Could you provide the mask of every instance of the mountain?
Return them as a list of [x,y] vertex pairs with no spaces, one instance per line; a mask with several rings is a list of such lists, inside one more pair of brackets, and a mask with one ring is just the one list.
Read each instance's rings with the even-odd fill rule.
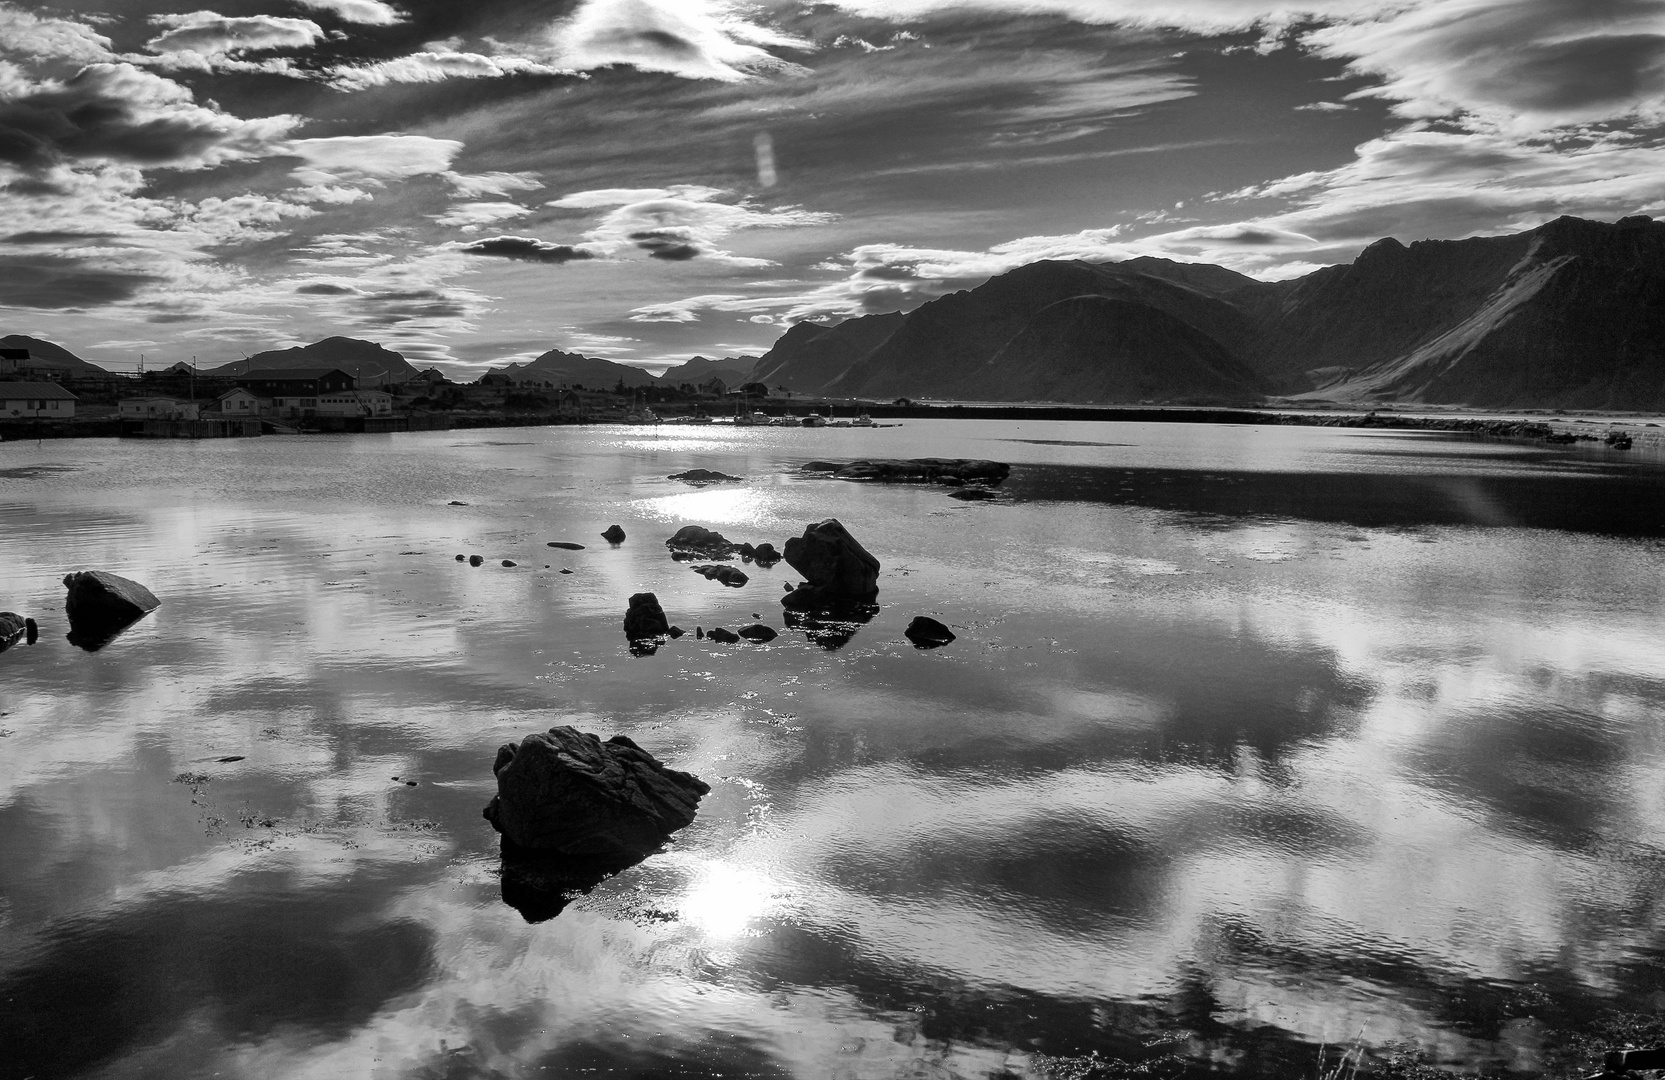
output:
[[[1052,305],[1078,296],[1100,296],[1152,308],[1206,335],[1232,353],[1258,340],[1259,330],[1253,318],[1237,306],[1196,287],[1111,264],[1096,264],[1079,261],[1043,261],[1014,269],[968,291],[959,292],[930,301],[906,316],[898,328],[879,346],[825,386],[827,394],[884,399],[899,396],[1026,400],[981,370],[1039,314]],[[1067,383],[1070,373],[1092,366],[1094,356],[1056,355],[1049,361],[1059,369],[1061,383]]]
[[1610,224],[1564,217],[1516,236],[1457,241],[1423,241],[1406,247],[1390,240],[1378,241],[1351,266],[1326,268],[1309,276],[1286,298],[1274,334],[1267,339],[1267,361],[1283,373],[1304,367],[1319,385],[1311,396],[1453,404],[1500,408],[1665,410],[1665,223],[1638,216]]
[[1148,303],[1084,294],[1049,305],[1027,321],[1023,329],[962,386],[967,397],[991,400],[1073,401],[1091,403],[1161,401],[1213,402],[1258,400],[1269,390],[1268,384],[1212,338]]
[[858,317],[833,325],[805,321],[793,325],[758,362],[750,380],[803,393],[818,393],[881,345],[905,322],[908,317],[899,312]]
[[732,389],[748,382],[759,358],[754,356],[742,356],[709,359],[701,356],[695,356],[682,365],[669,368],[660,376],[661,382],[674,386],[686,382],[697,386],[717,377]]
[[976,400],[1160,401],[1241,399],[1255,393],[1359,402],[1396,401],[1495,408],[1665,410],[1665,223],[1638,216],[1609,224],[1566,217],[1515,235],[1405,244],[1390,238],[1371,245],[1351,264],[1331,266],[1290,282],[1261,282],[1221,267],[1145,257],[1112,264],[1049,260],[1017,268],[971,289],[940,297],[906,313],[864,316],[833,325],[803,322],[789,329],[760,361],[752,377],[803,392],[880,400],[900,396]]
[[107,370],[82,359],[61,346],[45,340],[22,335],[7,335],[0,338],[0,349],[27,349],[30,353],[32,365],[41,368],[56,369],[66,373],[77,372],[98,375],[108,375]]
[[251,357],[204,371],[207,375],[231,377],[244,375],[251,371],[304,368],[338,368],[362,380],[402,383],[417,375],[416,369],[406,361],[402,354],[365,340],[333,336],[311,344],[287,349],[262,351]]
[[577,386],[597,390],[612,390],[622,379],[626,387],[633,388],[657,385],[658,381],[648,372],[641,368],[553,349],[526,363],[506,365],[493,371],[511,375],[517,382],[526,381],[549,382],[558,387]]

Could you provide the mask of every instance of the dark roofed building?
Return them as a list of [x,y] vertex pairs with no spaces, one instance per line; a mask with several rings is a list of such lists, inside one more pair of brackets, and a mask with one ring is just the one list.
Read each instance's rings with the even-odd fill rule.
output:
[[322,393],[334,393],[356,389],[357,380],[354,376],[338,368],[259,369],[237,377],[236,384],[260,397],[313,397]]
[[75,404],[79,400],[76,395],[58,384],[49,382],[26,382],[9,381],[0,383],[0,417],[11,418],[27,417],[68,418],[74,415]]

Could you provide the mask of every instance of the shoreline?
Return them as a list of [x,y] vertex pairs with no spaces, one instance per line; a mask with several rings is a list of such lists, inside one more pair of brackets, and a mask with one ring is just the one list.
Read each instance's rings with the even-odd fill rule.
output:
[[[1636,418],[1613,419],[1549,417],[1525,419],[1520,412],[1465,410],[1448,415],[1402,413],[1391,410],[1309,410],[1260,407],[1008,405],[994,404],[826,405],[805,402],[789,406],[865,413],[876,419],[937,419],[1171,423],[1326,427],[1441,432],[1546,444],[1596,443],[1624,450],[1636,446],[1665,449],[1665,424]],[[54,439],[123,437],[123,421],[113,416],[69,419],[0,421],[0,443]],[[585,425],[630,426],[621,418],[535,413],[459,413],[427,415],[448,420],[450,429]],[[303,434],[348,435],[360,432],[322,431]],[[676,425],[679,418],[671,415],[662,423]]]

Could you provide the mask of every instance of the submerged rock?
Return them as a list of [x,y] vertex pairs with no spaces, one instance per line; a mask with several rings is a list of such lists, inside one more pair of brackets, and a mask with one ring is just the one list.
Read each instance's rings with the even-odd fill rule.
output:
[[[832,476],[839,479],[858,481],[918,483],[978,482],[995,486],[1006,479],[1010,472],[1010,464],[982,459],[957,459],[923,458],[919,459],[878,459],[853,461],[830,470]],[[826,473],[827,469],[804,466],[801,471]],[[824,466],[831,463],[813,462],[810,466]]]
[[147,588],[137,582],[103,571],[82,571],[66,575],[63,580],[67,593],[65,606],[71,628],[70,641],[90,651],[95,650],[140,618],[159,607],[161,603]]
[[623,623],[626,636],[630,641],[639,641],[668,636],[670,627],[666,616],[654,593],[645,592],[631,595]]
[[926,616],[916,616],[903,633],[917,648],[924,649],[939,647],[956,640],[956,636],[945,624]]
[[963,501],[984,501],[999,498],[999,493],[987,488],[972,486],[950,491],[947,497]]
[[766,625],[757,623],[742,628],[737,632],[739,636],[757,643],[765,643],[778,637],[778,632]]
[[725,482],[739,482],[745,478],[705,469],[693,469],[677,474],[671,474],[666,478],[697,485]]
[[613,524],[600,535],[605,539],[611,543],[616,544],[622,543],[626,538],[626,533],[619,525]]
[[562,725],[500,747],[493,768],[499,790],[482,814],[502,834],[506,849],[614,859],[638,857],[650,852],[694,819],[700,798],[711,789],[695,775],[668,768],[625,736],[616,735],[604,742],[595,735]]
[[737,588],[742,587],[748,583],[749,579],[744,572],[735,567],[711,564],[693,566],[692,570],[711,580],[716,580],[727,586]]
[[568,550],[584,550],[586,545],[572,542],[556,541],[551,541],[545,546]]
[[695,525],[686,525],[664,543],[674,556],[720,558],[732,558],[738,547],[720,533]]
[[877,578],[881,564],[835,518],[807,526],[803,535],[786,541],[784,556],[787,563],[805,577],[805,582],[782,598],[782,603],[790,607],[807,608],[843,603],[869,601],[877,594]]

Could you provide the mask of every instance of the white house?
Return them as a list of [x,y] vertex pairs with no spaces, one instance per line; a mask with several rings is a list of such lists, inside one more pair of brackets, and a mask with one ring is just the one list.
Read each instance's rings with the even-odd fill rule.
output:
[[216,400],[214,408],[221,415],[229,418],[256,417],[261,413],[261,403],[259,398],[247,389],[239,387],[221,394]]
[[58,384],[45,382],[0,382],[0,418],[44,417],[49,418],[68,418],[73,416],[77,399],[76,395]]
[[200,414],[200,407],[197,402],[157,396],[123,399],[118,402],[118,413],[122,420],[197,420]]

